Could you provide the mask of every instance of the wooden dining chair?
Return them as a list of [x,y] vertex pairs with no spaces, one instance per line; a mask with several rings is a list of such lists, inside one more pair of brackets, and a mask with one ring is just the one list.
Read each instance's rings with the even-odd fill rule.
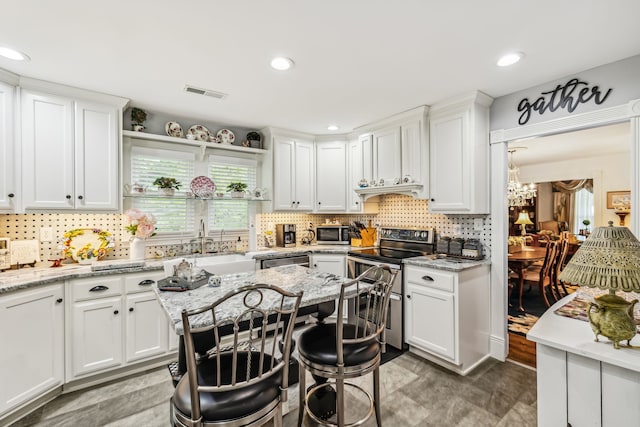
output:
[[527,284],[538,287],[540,293],[546,306],[551,307],[546,293],[549,290],[554,300],[559,299],[553,287],[553,271],[552,269],[554,265],[559,243],[558,241],[549,241],[546,247],[545,258],[544,258],[541,266],[531,266],[524,271],[524,283]]
[[[198,309],[182,312],[187,372],[178,383],[170,402],[171,425],[185,427],[216,426],[258,426],[272,420],[275,427],[282,426],[282,405],[287,399],[289,361],[294,323],[303,292],[293,294],[271,285],[257,284],[243,287],[230,292],[219,300]],[[224,336],[231,329],[231,335]]]
[[[567,289],[562,281],[559,280],[560,273],[561,273],[565,265],[570,246],[568,239],[565,239],[560,242],[557,252],[554,264],[552,269],[553,277],[553,286],[556,292],[559,297],[566,296],[568,293]],[[564,295],[560,294],[560,287],[562,288]]]

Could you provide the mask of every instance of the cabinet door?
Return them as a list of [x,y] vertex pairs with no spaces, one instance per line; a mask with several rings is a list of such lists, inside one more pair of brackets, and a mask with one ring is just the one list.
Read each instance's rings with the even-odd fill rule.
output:
[[117,112],[116,108],[82,102],[76,102],[75,107],[75,208],[81,210],[117,210],[119,205],[118,164],[118,127]]
[[347,181],[346,166],[346,149],[345,142],[322,142],[316,144],[316,211],[321,212],[326,211],[333,212],[346,210],[346,185]]
[[22,193],[23,206],[27,209],[74,209],[74,200],[73,177],[74,173],[73,132],[73,101],[69,99],[50,95],[41,95],[24,90],[22,98]]
[[423,124],[421,120],[417,120],[412,122],[401,125],[401,155],[402,163],[401,168],[403,177],[408,175],[417,183],[424,183],[424,178],[422,173],[423,163],[427,162],[427,154],[423,148],[422,128]]
[[431,119],[430,128],[430,198],[429,209],[434,212],[445,211],[464,211],[469,209],[470,197],[470,188],[467,181],[467,175],[469,171],[469,154],[465,148],[465,142],[468,138],[467,132],[469,119],[469,110],[464,110],[457,113]]
[[373,178],[376,180],[384,179],[386,185],[391,184],[395,178],[401,178],[402,174],[401,169],[401,156],[400,133],[400,127],[394,127],[378,132],[374,132],[373,137]]
[[160,304],[153,291],[127,295],[126,300],[126,362],[130,362],[156,355],[160,355],[166,353],[168,348],[168,336],[167,319]]
[[[346,276],[346,255],[313,254],[310,258],[310,264],[312,268],[319,271],[333,274],[342,277]],[[348,306],[343,306],[343,318],[348,319]],[[335,303],[336,311],[338,307],[338,299],[336,299]],[[336,317],[335,313],[328,318],[334,318]]]
[[433,289],[409,282],[405,300],[406,304],[405,315],[405,331],[407,335],[406,342],[426,351],[431,352],[455,361],[457,356],[456,345],[456,319],[454,294]]
[[[296,209],[301,210],[313,210],[314,206],[314,180],[315,172],[314,145],[312,142],[300,141],[296,141],[295,150],[295,162],[294,166],[295,174],[295,189]],[[344,186],[344,179],[342,184]]]
[[123,319],[121,296],[115,296],[73,303],[71,326],[72,331],[71,342],[71,371],[68,375],[68,381],[81,375],[119,366],[123,361],[122,337]]
[[346,189],[347,195],[347,209],[351,212],[361,212],[361,200],[359,195],[353,190],[359,187],[358,186],[359,181],[364,178],[363,171],[363,155],[362,144],[360,140],[350,141],[348,145],[347,160],[348,169],[347,178],[347,185]]
[[17,191],[15,178],[14,135],[13,129],[14,121],[14,112],[15,100],[14,98],[15,88],[0,81],[0,210],[12,211],[16,209],[15,203]]
[[359,141],[361,145],[362,149],[362,177],[358,178],[364,178],[370,183],[374,176],[373,171],[373,136],[370,134],[359,135]]
[[0,298],[0,340],[2,347],[0,355],[0,414],[22,403],[30,400],[62,384],[64,379],[64,319],[63,284],[58,284],[21,291]]
[[296,205],[295,194],[294,170],[295,154],[295,141],[292,139],[276,138],[274,142],[274,170],[273,174],[274,188],[274,210],[289,210],[294,209]]

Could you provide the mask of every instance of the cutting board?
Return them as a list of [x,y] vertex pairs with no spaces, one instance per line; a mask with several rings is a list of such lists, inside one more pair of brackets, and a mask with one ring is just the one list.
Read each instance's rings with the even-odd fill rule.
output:
[[41,261],[40,260],[39,249],[39,240],[11,240],[11,264],[29,264]]

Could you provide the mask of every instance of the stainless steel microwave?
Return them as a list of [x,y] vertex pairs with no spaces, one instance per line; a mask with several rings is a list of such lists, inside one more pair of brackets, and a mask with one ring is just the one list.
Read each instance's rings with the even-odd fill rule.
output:
[[350,243],[350,239],[348,231],[350,227],[342,225],[319,225],[316,229],[316,239],[318,244],[343,244],[347,245]]

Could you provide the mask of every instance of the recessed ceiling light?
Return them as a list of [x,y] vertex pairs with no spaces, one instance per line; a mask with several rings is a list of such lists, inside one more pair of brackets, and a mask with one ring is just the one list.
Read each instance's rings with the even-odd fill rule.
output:
[[503,56],[497,61],[497,65],[501,67],[506,67],[514,64],[518,62],[524,57],[524,53],[520,52],[512,52],[514,53],[510,53]]
[[29,56],[25,54],[10,48],[2,46],[0,46],[0,56],[10,59],[18,61],[26,61],[30,60]]
[[288,58],[284,57],[276,57],[272,59],[270,63],[271,67],[277,70],[282,71],[290,69],[293,65],[294,64],[292,60]]
[[327,129],[330,131],[335,131],[339,129],[339,126],[335,125],[336,124],[332,124],[327,127]]

